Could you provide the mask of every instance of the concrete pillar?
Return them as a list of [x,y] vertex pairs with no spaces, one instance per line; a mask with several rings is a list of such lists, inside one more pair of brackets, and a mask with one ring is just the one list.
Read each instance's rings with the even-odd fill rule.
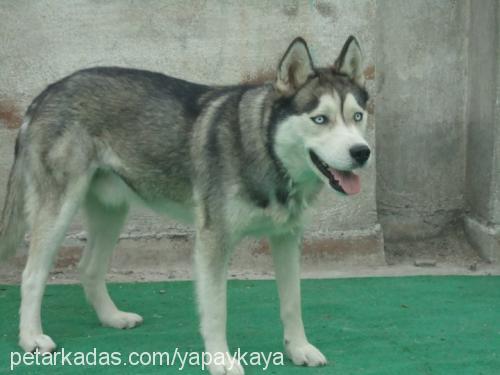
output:
[[494,261],[500,261],[500,101],[500,66],[498,62],[500,47],[500,35],[498,25],[500,17],[500,7],[497,0],[483,0],[480,6],[470,6],[468,81],[467,152],[466,185],[466,199],[467,211],[465,219],[466,233],[470,242],[476,247],[485,258]]
[[468,3],[460,1],[445,1],[431,2],[419,0],[409,1],[379,0],[377,6],[376,68],[377,72],[376,122],[377,164],[377,206],[385,240],[416,239],[439,234],[447,225],[457,221],[463,209],[463,191],[465,172],[465,81],[467,54],[466,28],[468,13]]

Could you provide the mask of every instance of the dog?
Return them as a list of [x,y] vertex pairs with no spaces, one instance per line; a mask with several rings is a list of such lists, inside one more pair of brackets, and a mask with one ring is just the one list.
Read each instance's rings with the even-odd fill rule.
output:
[[267,237],[271,246],[279,294],[285,351],[296,365],[319,366],[327,363],[322,353],[307,340],[301,315],[299,263],[304,211],[324,185],[343,195],[357,194],[360,189],[360,178],[353,171],[367,164],[371,150],[365,138],[368,94],[364,84],[362,52],[357,39],[350,35],[332,66],[315,68],[306,41],[299,37],[292,42],[279,62],[274,81],[256,85],[208,86],[189,82],[154,72],[114,67],[96,67],[79,71],[47,87],[28,107],[15,144],[15,158],[10,174],[0,226],[0,254],[3,258],[14,253],[26,230],[31,229],[29,255],[22,275],[19,344],[26,351],[52,352],[57,345],[43,332],[40,311],[46,281],[55,256],[73,216],[82,206],[88,233],[88,242],[78,266],[85,294],[103,325],[118,328],[132,328],[142,323],[142,316],[119,310],[108,293],[105,282],[107,269],[131,202],[135,201],[181,221],[194,224],[196,229],[194,258],[201,333],[207,353],[223,353],[224,362],[210,365],[210,374],[244,374],[243,367],[230,355],[226,339],[226,275],[231,251],[244,236]]

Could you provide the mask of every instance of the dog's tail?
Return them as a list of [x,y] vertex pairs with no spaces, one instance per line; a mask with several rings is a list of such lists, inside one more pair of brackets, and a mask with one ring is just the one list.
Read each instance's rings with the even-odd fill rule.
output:
[[25,180],[23,174],[24,152],[21,152],[21,142],[20,138],[21,134],[19,134],[16,141],[15,150],[15,159],[9,176],[5,201],[0,221],[0,261],[14,254],[18,246],[23,239],[26,229],[26,219],[24,210],[25,202]]

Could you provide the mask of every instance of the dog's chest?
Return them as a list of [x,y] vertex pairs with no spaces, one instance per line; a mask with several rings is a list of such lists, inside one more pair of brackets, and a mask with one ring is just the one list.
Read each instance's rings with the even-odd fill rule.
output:
[[284,204],[276,201],[271,203],[263,208],[257,206],[244,200],[236,198],[230,201],[227,206],[227,214],[228,222],[232,229],[232,232],[238,236],[244,236],[248,235],[255,236],[262,236],[293,231],[302,225],[302,213],[305,207],[304,202],[293,199]]

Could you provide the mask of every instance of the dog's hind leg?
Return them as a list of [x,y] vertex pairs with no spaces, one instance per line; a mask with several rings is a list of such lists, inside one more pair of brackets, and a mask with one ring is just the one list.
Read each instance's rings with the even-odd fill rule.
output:
[[66,183],[65,187],[52,183],[56,181],[46,177],[41,185],[35,178],[28,187],[28,209],[30,213],[32,230],[28,258],[22,277],[20,317],[20,331],[19,344],[26,351],[32,351],[49,352],[54,350],[56,346],[50,337],[43,334],[41,319],[41,305],[47,279],[57,251],[64,237],[65,233],[87,190],[89,178],[85,174]]
[[101,323],[105,326],[117,328],[132,328],[142,323],[142,317],[134,313],[120,311],[113,302],[108,292],[105,281],[105,276],[109,266],[110,260],[128,211],[128,206],[126,202],[116,205],[104,205],[91,190],[87,195],[83,206],[87,222],[88,240],[87,245],[79,265],[79,269],[82,283],[87,299],[94,308]]

